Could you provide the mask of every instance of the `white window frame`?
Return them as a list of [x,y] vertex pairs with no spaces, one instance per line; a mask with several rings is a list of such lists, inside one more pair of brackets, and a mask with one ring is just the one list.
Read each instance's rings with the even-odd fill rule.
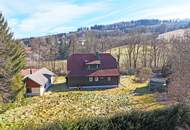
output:
[[99,77],[95,77],[94,81],[95,79],[95,82],[97,82],[99,81]]
[[89,77],[89,82],[93,82],[93,77]]
[[111,81],[111,77],[107,77],[107,80],[110,81]]
[[97,63],[96,68],[97,69],[99,69],[99,65]]

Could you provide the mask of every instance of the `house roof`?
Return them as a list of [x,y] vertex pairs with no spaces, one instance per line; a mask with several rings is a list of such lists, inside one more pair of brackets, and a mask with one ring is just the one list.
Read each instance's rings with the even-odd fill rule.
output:
[[152,78],[151,80],[150,78],[150,83],[165,83],[166,82],[166,78]]
[[42,86],[46,84],[48,82],[48,78],[44,75],[47,75],[54,76],[55,74],[47,69],[48,68],[42,68],[40,69],[34,73],[28,75],[24,77],[24,79],[28,78],[32,80],[40,85],[42,85]]
[[[77,76],[119,76],[119,71],[117,67],[117,63],[116,60],[111,54],[107,53],[101,53],[100,55],[99,53],[98,61],[96,54],[74,54],[69,57],[67,63],[67,69],[68,73],[67,75],[68,77]],[[85,69],[86,60],[89,63],[94,63],[99,62],[100,64],[100,68],[97,70],[92,70],[90,71]]]
[[48,79],[42,74],[37,72],[35,73],[34,73],[26,77],[27,78],[31,79],[32,80],[38,84],[43,86],[44,85],[48,82]]

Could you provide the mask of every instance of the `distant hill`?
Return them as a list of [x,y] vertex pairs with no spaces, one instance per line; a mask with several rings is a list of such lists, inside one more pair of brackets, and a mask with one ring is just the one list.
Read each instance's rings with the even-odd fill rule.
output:
[[186,30],[190,30],[189,28],[187,29],[181,29],[177,30],[164,33],[159,35],[158,38],[170,40],[170,39],[179,37],[183,37]]
[[135,30],[142,30],[154,33],[162,33],[172,31],[177,29],[186,28],[189,26],[190,20],[166,20],[148,19],[144,19],[142,20],[132,21],[128,22],[124,22],[116,23],[108,25],[96,25],[90,28],[92,30],[102,30],[100,31],[116,30],[126,32],[132,31]]
[[[106,25],[95,25],[91,27],[87,28],[89,27],[79,28],[77,31],[73,32],[71,32],[77,34],[77,37],[81,38],[86,31],[92,31],[95,33],[96,33],[101,36],[115,36],[120,35],[126,33],[130,33],[128,32],[133,31],[144,32],[161,34],[163,33],[186,28],[190,27],[190,20],[167,20],[149,19],[144,19],[140,20],[127,22],[122,22]],[[31,43],[35,41],[35,42],[41,40],[39,39],[44,39],[49,38],[53,41],[58,40],[63,40],[65,37],[68,41],[70,38],[70,34],[72,33],[62,33],[58,34],[41,37],[36,37],[24,38],[20,40],[27,46],[30,46]],[[43,40],[40,42],[44,42],[47,40]]]

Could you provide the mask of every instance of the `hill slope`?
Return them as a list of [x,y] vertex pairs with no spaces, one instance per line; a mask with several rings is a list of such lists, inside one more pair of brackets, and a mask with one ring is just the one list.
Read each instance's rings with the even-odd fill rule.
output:
[[[163,105],[159,102],[156,102],[154,94],[148,93],[148,89],[146,89],[147,83],[138,84],[140,83],[134,83],[134,77],[121,77],[121,83],[120,87],[106,90],[92,91],[67,91],[64,85],[65,80],[60,76],[55,86],[50,89],[48,93],[41,97],[30,97],[25,100],[27,104],[17,108],[11,109],[4,113],[0,115],[0,128],[3,129],[23,129],[26,125],[38,127],[43,126],[53,123],[61,121],[66,121],[71,122],[76,121],[87,118],[100,117],[108,117],[123,112],[130,112],[132,108],[134,110],[146,111],[158,109],[165,107],[165,105]],[[138,93],[141,95],[134,95]]]

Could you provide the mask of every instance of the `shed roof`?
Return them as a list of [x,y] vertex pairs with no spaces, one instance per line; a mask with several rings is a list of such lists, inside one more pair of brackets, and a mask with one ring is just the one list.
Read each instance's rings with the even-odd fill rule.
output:
[[46,84],[48,81],[48,79],[42,74],[37,72],[35,73],[30,75],[25,78],[28,78],[32,80],[40,85],[42,85],[42,86]]
[[54,76],[55,74],[47,69],[48,68],[43,68],[41,69],[40,69],[34,73],[32,74],[30,74],[24,77],[24,79],[28,78],[32,80],[40,85],[42,85],[42,86],[46,84],[48,82],[48,78],[44,75],[47,75]]

